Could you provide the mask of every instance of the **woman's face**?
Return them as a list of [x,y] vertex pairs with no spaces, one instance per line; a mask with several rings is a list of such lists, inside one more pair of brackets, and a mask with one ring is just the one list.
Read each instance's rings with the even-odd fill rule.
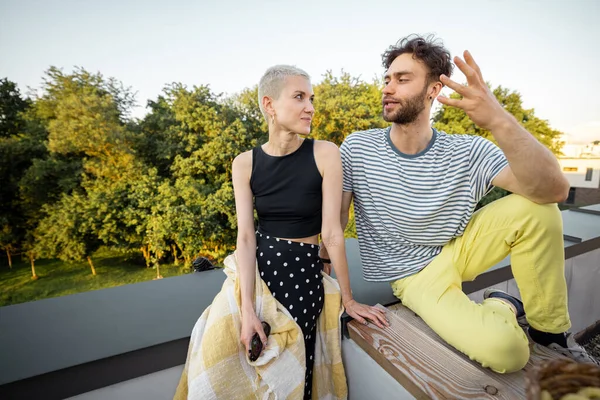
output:
[[306,135],[310,134],[311,123],[314,112],[313,101],[314,95],[310,81],[302,76],[290,76],[285,79],[285,83],[278,99],[273,101],[272,105],[275,112],[275,120],[277,125],[282,128],[299,134]]

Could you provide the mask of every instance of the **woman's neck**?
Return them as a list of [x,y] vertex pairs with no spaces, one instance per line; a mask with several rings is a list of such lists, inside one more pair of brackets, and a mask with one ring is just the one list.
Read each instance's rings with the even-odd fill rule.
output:
[[298,149],[304,140],[298,134],[288,131],[281,131],[275,132],[269,131],[269,141],[262,146],[264,151],[268,154],[274,156],[284,156],[292,153]]

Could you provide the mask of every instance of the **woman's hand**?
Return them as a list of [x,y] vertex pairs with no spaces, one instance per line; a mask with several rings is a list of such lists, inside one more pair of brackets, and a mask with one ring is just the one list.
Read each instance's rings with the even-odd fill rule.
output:
[[389,326],[389,322],[386,316],[384,311],[376,307],[366,305],[359,303],[353,299],[348,301],[344,305],[347,314],[360,323],[366,325],[369,321],[374,323],[380,328],[384,328],[384,326]]
[[267,337],[263,329],[261,322],[254,311],[243,312],[242,318],[241,335],[241,341],[244,345],[246,347],[246,351],[250,354],[251,346],[251,341],[254,334],[258,333],[261,340],[263,344],[263,348],[266,347],[267,341]]

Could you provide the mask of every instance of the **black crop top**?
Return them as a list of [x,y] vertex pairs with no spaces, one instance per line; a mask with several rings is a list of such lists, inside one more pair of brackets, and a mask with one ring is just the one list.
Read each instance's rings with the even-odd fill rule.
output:
[[250,182],[259,221],[259,231],[265,234],[285,238],[301,238],[315,235],[321,233],[322,213],[322,178],[316,164],[313,147],[315,142],[311,139],[305,139],[299,148],[293,153],[283,156],[270,156],[259,146],[253,149],[252,172]]

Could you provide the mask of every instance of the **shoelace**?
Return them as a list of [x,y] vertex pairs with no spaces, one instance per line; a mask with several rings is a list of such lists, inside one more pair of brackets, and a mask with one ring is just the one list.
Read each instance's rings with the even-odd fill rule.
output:
[[579,359],[585,360],[590,359],[596,363],[598,362],[590,356],[584,348],[580,346],[576,347],[569,347],[565,348],[561,346],[557,346],[560,348],[555,350],[559,350],[559,352],[564,353],[568,352],[572,354],[574,356]]

